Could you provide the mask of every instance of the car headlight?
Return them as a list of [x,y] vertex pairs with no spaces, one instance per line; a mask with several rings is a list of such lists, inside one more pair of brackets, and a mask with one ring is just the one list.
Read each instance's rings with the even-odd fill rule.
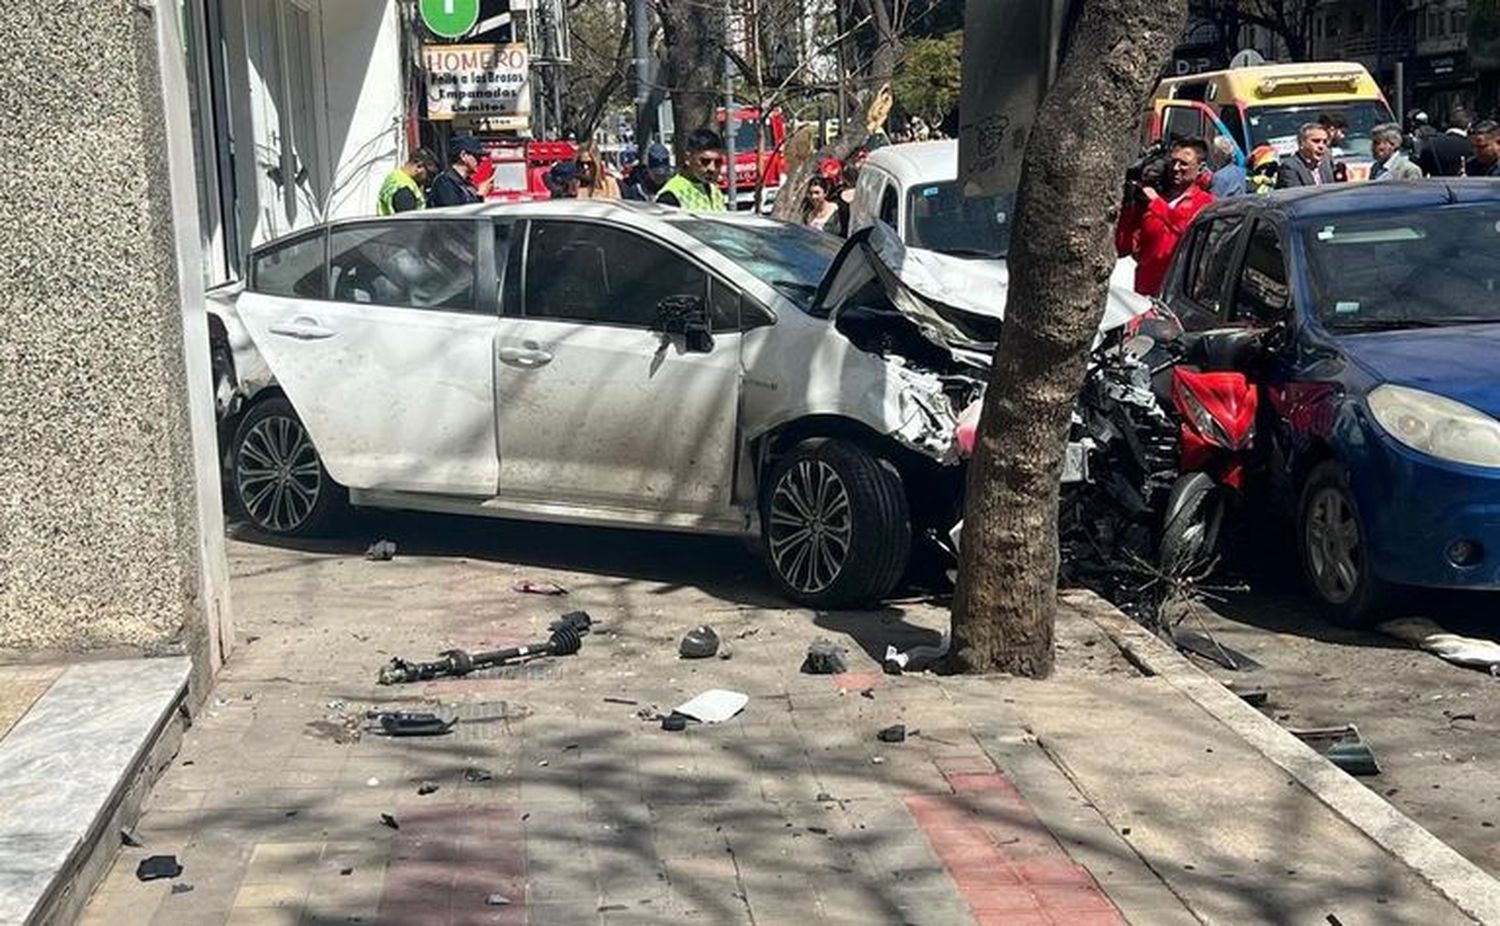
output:
[[1417,389],[1387,384],[1378,387],[1368,394],[1367,401],[1375,419],[1390,436],[1408,447],[1443,460],[1484,467],[1500,467],[1500,421],[1459,402]]

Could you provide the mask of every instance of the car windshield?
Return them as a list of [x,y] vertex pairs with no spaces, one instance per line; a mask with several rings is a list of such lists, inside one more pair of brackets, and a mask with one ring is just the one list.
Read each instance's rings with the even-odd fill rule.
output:
[[839,250],[841,242],[832,236],[795,225],[768,219],[745,217],[730,219],[714,219],[703,217],[683,217],[674,220],[674,225],[738,264],[754,276],[767,282],[804,311],[810,309],[819,284]]
[[1500,207],[1454,206],[1311,222],[1302,232],[1307,254],[1314,312],[1331,331],[1350,332],[1500,322]]
[[1296,151],[1298,131],[1303,124],[1318,121],[1323,114],[1336,114],[1344,116],[1348,126],[1346,135],[1335,154],[1368,157],[1372,154],[1371,130],[1376,125],[1394,120],[1386,103],[1376,100],[1361,100],[1348,102],[1298,106],[1267,106],[1253,107],[1247,110],[1251,149],[1269,143],[1283,156]]
[[954,255],[1002,259],[1007,254],[1014,201],[1014,193],[964,198],[957,181],[915,185],[908,193],[907,245]]

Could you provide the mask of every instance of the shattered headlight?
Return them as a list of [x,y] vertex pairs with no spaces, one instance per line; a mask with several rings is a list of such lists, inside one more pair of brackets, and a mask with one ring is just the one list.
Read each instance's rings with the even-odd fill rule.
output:
[[1438,395],[1407,387],[1385,384],[1374,389],[1367,397],[1367,402],[1375,420],[1391,437],[1407,447],[1443,460],[1483,467],[1500,467],[1500,421],[1464,404]]

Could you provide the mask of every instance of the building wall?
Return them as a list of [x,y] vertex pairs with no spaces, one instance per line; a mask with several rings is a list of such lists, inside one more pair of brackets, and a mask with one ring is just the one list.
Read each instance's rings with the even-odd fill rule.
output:
[[[113,647],[152,651],[180,643],[196,657],[201,672],[221,655],[209,625],[222,598],[223,551],[216,482],[195,479],[195,466],[212,459],[213,447],[194,441],[194,425],[207,422],[207,358],[188,349],[207,342],[201,311],[185,315],[173,194],[183,189],[192,202],[191,157],[184,177],[167,168],[176,149],[163,103],[158,37],[174,35],[151,10],[133,3],[42,4],[28,10],[27,28],[11,31],[0,103],[7,117],[0,131],[0,156],[7,165],[0,210],[0,414],[0,655]],[[71,154],[77,170],[55,171],[46,164]],[[185,233],[192,254],[198,233],[189,220]],[[204,387],[190,413],[193,383]]]

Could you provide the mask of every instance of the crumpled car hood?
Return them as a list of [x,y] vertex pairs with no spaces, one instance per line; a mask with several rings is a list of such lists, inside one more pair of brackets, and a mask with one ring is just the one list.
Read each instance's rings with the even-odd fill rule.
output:
[[[999,335],[1008,286],[1008,266],[1006,260],[962,258],[905,246],[889,226],[880,222],[850,237],[823,278],[813,304],[813,313],[835,319],[842,307],[877,285],[893,305],[919,327],[923,335],[943,347],[964,352],[991,353]],[[1120,259],[1112,273],[1101,333],[1121,327],[1150,307],[1150,299],[1133,292],[1134,260]]]

